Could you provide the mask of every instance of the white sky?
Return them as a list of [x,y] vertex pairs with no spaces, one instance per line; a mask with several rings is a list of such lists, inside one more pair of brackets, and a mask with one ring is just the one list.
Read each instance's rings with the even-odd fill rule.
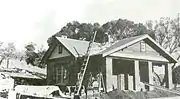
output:
[[23,46],[29,42],[34,42],[39,45],[44,44],[47,48],[47,44],[46,42],[49,37],[57,32],[68,22],[76,20],[80,22],[98,22],[102,24],[108,21],[114,20],[119,18],[123,18],[137,22],[144,22],[148,20],[157,20],[161,17],[165,17],[167,16],[172,17],[176,17],[178,12],[180,14],[180,0],[0,0],[0,41],[7,42],[15,42],[18,49],[23,49]]

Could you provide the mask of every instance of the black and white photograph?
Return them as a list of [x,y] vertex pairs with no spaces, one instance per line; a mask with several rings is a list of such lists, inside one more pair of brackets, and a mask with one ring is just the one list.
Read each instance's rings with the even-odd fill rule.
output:
[[180,0],[0,0],[0,99],[180,99]]

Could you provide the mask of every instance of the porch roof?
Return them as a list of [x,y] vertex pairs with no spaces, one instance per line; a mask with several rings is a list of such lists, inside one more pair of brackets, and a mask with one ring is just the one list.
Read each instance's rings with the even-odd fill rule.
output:
[[165,63],[169,62],[167,59],[160,56],[155,55],[147,53],[134,53],[134,54],[126,52],[122,52],[120,53],[113,53],[110,55],[111,57],[120,58],[132,59],[141,60],[148,60],[156,62],[165,62]]
[[116,52],[126,48],[134,44],[143,40],[153,48],[162,56],[166,58],[168,60],[170,61],[168,62],[176,63],[177,61],[173,56],[162,47],[154,40],[149,36],[146,34],[144,35],[142,35],[129,38],[121,40],[120,40],[108,48],[99,53],[100,54],[104,55],[102,56],[104,57]]

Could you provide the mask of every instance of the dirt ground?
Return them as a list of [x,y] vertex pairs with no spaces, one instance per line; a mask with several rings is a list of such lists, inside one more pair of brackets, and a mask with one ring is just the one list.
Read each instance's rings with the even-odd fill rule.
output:
[[176,96],[178,95],[169,92],[163,91],[156,89],[152,91],[143,92],[139,92],[127,91],[117,91],[117,90],[110,92],[106,94],[104,94],[104,99],[147,99],[152,98],[167,97],[171,97]]
[[[99,95],[91,96],[93,95],[89,96],[88,95],[88,99],[95,99],[96,96],[96,99],[146,99],[153,98],[168,97],[173,97],[178,95],[172,93],[156,89],[152,90],[154,91],[141,92],[125,91],[119,90],[121,91],[115,90],[102,95],[100,98]],[[85,97],[80,98],[83,99],[85,99]],[[180,88],[176,89],[179,90],[180,90]]]

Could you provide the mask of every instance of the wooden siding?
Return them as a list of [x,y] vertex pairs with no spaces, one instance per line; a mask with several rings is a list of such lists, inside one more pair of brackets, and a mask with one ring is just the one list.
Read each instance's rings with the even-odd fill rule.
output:
[[159,61],[168,62],[168,60],[159,54],[159,53],[146,43],[146,51],[141,51],[140,48],[141,48],[140,45],[141,45],[139,41],[138,43],[136,43],[124,49],[117,52],[111,54],[110,56],[119,57],[126,58],[130,58],[142,60],[146,60]]
[[140,48],[141,50],[141,46],[140,42],[138,42],[134,44],[124,49],[123,48],[123,52],[134,52],[132,53],[138,52],[151,54],[155,55],[159,55],[159,53],[157,52],[150,46],[146,43],[145,42],[146,49],[145,50],[147,51],[141,51]]
[[[47,71],[47,84],[56,84],[63,85],[67,85],[71,84],[69,85],[74,85],[74,84],[76,80],[76,76],[75,69],[76,71],[76,66],[72,66],[73,64],[73,60],[67,60],[71,58],[63,58],[63,60],[62,62],[60,58],[58,58],[59,60],[60,61],[56,60],[50,61],[48,62]],[[63,65],[64,70],[66,70],[66,75],[67,79],[60,79],[63,77],[58,77],[58,80],[57,77],[57,71],[58,73],[57,69],[60,69]],[[71,79],[70,77],[71,74]]]
[[59,53],[59,48],[58,50],[59,46],[56,46],[56,47],[49,58],[49,59],[53,59],[57,58],[66,57],[71,55],[63,46],[62,50],[62,53]]

